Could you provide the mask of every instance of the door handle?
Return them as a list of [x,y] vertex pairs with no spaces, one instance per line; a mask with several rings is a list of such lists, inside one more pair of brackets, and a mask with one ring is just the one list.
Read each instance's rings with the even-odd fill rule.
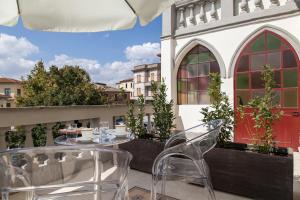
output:
[[292,112],[292,116],[299,117],[300,117],[300,112]]

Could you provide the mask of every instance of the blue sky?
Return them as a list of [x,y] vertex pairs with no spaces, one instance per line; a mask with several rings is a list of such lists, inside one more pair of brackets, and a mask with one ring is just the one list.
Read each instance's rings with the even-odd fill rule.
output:
[[145,27],[141,27],[138,23],[134,28],[129,30],[92,33],[61,33],[33,31],[24,28],[20,22],[14,27],[8,27],[0,26],[0,76],[8,76],[18,78],[27,74],[33,66],[36,61],[42,59],[48,67],[53,64],[60,66],[67,64],[80,65],[90,73],[93,80],[105,82],[112,84],[121,79],[131,77],[131,68],[135,65],[150,62],[158,62],[159,60],[156,55],[160,50],[161,21],[161,17],[159,17]]

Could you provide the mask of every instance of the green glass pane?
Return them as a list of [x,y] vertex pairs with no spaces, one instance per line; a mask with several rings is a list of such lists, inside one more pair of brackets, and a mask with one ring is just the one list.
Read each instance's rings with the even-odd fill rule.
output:
[[267,47],[269,50],[280,49],[281,46],[281,42],[279,38],[274,35],[273,35],[269,33],[267,35]]
[[236,96],[237,104],[240,105],[246,105],[248,102],[250,98],[250,96],[249,91],[241,91],[237,90],[236,92]]
[[187,81],[183,79],[179,80],[177,82],[178,91],[185,92],[187,91]]
[[297,87],[298,85],[298,74],[297,69],[293,69],[287,70],[288,69],[284,70],[283,71],[283,86],[284,88],[293,87]]
[[199,62],[205,62],[209,61],[210,57],[210,53],[208,52],[204,52],[206,53],[201,53],[198,55],[199,59]]
[[198,65],[196,64],[192,65],[187,65],[187,69],[188,75],[187,73],[188,78],[190,78],[197,77],[198,73]]
[[243,56],[240,58],[237,71],[240,72],[250,71],[249,70],[249,57],[250,56],[246,55],[244,56]]
[[188,79],[188,91],[193,91],[198,90],[198,78],[191,78],[193,79]]
[[237,74],[237,89],[248,89],[249,87],[249,78],[248,73],[244,74]]
[[280,71],[276,70],[278,71],[274,71],[274,79],[275,83],[274,88],[281,88],[281,75]]
[[297,62],[293,52],[290,50],[287,50],[283,51],[283,68],[290,68],[297,67]]
[[187,59],[187,64],[197,64],[198,62],[198,54],[192,54],[188,56]]
[[273,91],[272,104],[273,106],[277,106],[281,104],[280,103],[281,94],[280,90],[275,90]]
[[207,91],[202,91],[198,93],[198,103],[201,104],[210,104],[210,98]]
[[298,93],[297,89],[292,89],[288,90],[284,90],[283,93],[284,103],[284,107],[298,107]]
[[208,76],[209,74],[209,69],[210,65],[208,61],[207,63],[200,63],[198,67],[198,76]]
[[188,95],[188,104],[198,104],[198,93],[196,92],[189,92]]
[[262,51],[264,50],[265,42],[265,38],[263,33],[262,35],[257,38],[252,44],[251,46],[251,50],[254,52]]
[[263,54],[258,54],[256,55],[252,55],[250,61],[251,59],[251,70],[254,71],[259,70],[263,70],[263,66],[266,64],[265,59],[265,55]]

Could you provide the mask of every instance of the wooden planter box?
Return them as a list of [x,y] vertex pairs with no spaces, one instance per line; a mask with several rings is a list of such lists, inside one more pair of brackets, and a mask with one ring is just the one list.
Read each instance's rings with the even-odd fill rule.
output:
[[[214,189],[255,199],[272,200],[293,200],[293,156],[280,156],[257,153],[240,150],[221,148],[214,148],[204,156],[209,166],[212,182]],[[136,139],[130,142],[120,145],[121,149],[128,151],[133,154],[133,159],[130,165],[132,169],[148,173],[152,173],[152,166],[155,159],[160,152],[163,151],[164,143],[145,139]]]
[[130,165],[131,168],[137,170],[148,173],[152,173],[152,166],[156,157],[157,157],[159,153],[163,151],[164,147],[164,143],[162,142],[144,139],[135,139],[131,141],[130,142],[119,145],[119,148],[125,150],[129,152],[133,155],[133,158]]
[[210,172],[214,189],[243,196],[245,196],[256,199],[273,200],[293,200],[293,156],[280,156],[256,153],[231,149],[215,148],[206,154],[205,158],[210,168]]

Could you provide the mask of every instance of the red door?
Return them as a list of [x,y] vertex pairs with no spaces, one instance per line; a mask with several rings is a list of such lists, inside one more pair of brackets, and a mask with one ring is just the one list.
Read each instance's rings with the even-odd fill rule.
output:
[[[285,147],[291,147],[295,150],[297,150],[299,145],[300,127],[300,117],[299,78],[299,59],[293,47],[282,37],[270,31],[264,31],[249,42],[243,50],[239,57],[235,67],[234,84],[234,103],[235,109],[240,105],[246,105],[249,100],[256,96],[262,96],[264,92],[264,87],[263,82],[261,79],[261,74],[264,65],[269,64],[274,71],[274,78],[277,86],[274,89],[275,97],[273,100],[274,105],[276,105],[278,109],[283,111],[285,113],[280,120],[274,124],[274,139],[278,146]],[[236,118],[237,124],[235,130],[235,142],[251,143],[252,137],[255,132],[253,128],[253,122],[247,114],[244,119]],[[246,112],[252,112],[249,108]]]

